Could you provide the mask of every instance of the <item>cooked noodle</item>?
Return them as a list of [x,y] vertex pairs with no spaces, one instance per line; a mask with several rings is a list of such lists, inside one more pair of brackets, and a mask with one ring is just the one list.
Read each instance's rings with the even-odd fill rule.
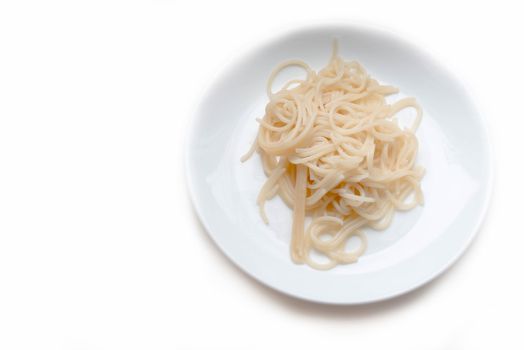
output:
[[[356,61],[345,62],[338,55],[338,46],[334,41],[332,57],[328,65],[317,73],[301,60],[289,60],[277,66],[270,76],[267,87],[269,101],[259,127],[258,135],[251,149],[241,160],[245,161],[256,151],[260,154],[264,171],[268,178],[261,190],[257,200],[263,220],[268,223],[263,204],[278,194],[293,211],[292,235],[290,251],[294,263],[306,263],[315,269],[330,269],[337,265],[356,262],[366,249],[367,241],[361,229],[366,226],[377,230],[387,229],[396,210],[409,210],[424,202],[420,184],[424,169],[415,165],[418,146],[415,132],[421,122],[422,110],[413,98],[404,98],[392,104],[387,103],[385,97],[398,92],[397,88],[380,84],[369,76],[363,67]],[[305,69],[306,79],[289,81],[279,92],[272,92],[273,81],[280,72],[291,65]],[[416,110],[415,120],[409,128],[401,129],[395,116],[399,111],[410,107]],[[356,250],[346,251],[347,241],[352,237],[358,237],[360,244]],[[310,256],[313,250],[328,257],[327,263],[319,263]],[[305,216],[309,216],[313,219],[305,231]],[[414,193],[413,199],[406,201]]]

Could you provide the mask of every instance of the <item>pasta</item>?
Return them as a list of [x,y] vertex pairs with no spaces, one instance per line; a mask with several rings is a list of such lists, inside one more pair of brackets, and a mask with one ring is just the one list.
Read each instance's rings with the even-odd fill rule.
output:
[[[262,119],[257,119],[259,123],[258,135],[250,150],[241,160],[245,161],[258,151],[267,180],[260,191],[257,201],[262,219],[268,223],[264,207],[266,201],[278,195],[293,211],[292,236],[290,246],[291,259],[296,263],[305,263],[316,269],[327,270],[339,264],[355,263],[366,250],[367,240],[361,229],[365,227],[382,230],[389,226],[396,210],[409,210],[424,202],[420,184],[424,169],[415,164],[418,147],[418,142],[415,133],[421,121],[422,111],[414,98],[404,98],[392,104],[387,103],[385,97],[398,92],[397,88],[380,84],[368,75],[363,66],[355,61],[343,61],[338,54],[338,43],[333,43],[333,53],[328,65],[317,73],[301,60],[289,60],[277,66],[270,76],[267,85],[268,102]],[[272,92],[273,81],[282,70],[290,66],[298,66],[305,70],[306,78],[291,80],[278,92]],[[400,128],[396,114],[406,108],[413,108],[416,112],[415,120],[409,128]],[[357,237],[360,242],[358,249],[347,251],[346,246],[350,237]],[[327,262],[320,262],[312,257],[312,250],[327,257]],[[312,219],[305,228],[307,216]]]

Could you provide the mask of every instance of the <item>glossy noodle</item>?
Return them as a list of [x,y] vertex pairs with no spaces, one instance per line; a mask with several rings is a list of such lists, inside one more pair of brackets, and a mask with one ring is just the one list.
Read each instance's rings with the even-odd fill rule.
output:
[[[421,121],[422,111],[414,98],[403,98],[392,104],[386,103],[386,96],[397,93],[397,88],[380,84],[368,74],[362,65],[355,61],[345,61],[338,56],[338,43],[334,42],[332,56],[327,66],[316,73],[304,61],[292,60],[281,63],[270,75],[267,87],[268,101],[263,118],[259,120],[259,131],[252,148],[241,160],[246,160],[258,151],[267,180],[261,189],[257,201],[263,221],[269,222],[263,206],[266,201],[278,195],[293,211],[292,235],[289,254],[295,263],[305,263],[316,269],[331,269],[337,265],[356,262],[366,249],[367,241],[361,228],[368,227],[381,231],[389,226],[396,210],[409,210],[424,202],[420,184],[424,169],[416,164],[418,142],[415,133]],[[302,80],[294,79],[277,92],[272,91],[273,82],[279,73],[288,66],[297,66],[305,70],[307,76]],[[405,108],[413,108],[416,115],[409,128],[400,128],[396,115]],[[353,237],[359,238],[359,247],[350,251],[346,249],[348,240]],[[325,256],[322,262],[312,256],[312,251]]]

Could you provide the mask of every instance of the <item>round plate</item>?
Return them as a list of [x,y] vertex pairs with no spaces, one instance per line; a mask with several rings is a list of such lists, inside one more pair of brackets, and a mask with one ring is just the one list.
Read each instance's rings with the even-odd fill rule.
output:
[[[486,210],[492,185],[491,158],[486,129],[477,110],[464,89],[455,78],[420,50],[384,31],[358,27],[326,26],[305,29],[289,33],[251,51],[231,64],[209,89],[196,114],[190,132],[186,155],[187,175],[190,191],[197,212],[208,233],[224,253],[243,270],[264,284],[289,295],[317,302],[344,304],[357,304],[381,300],[402,294],[424,284],[444,271],[464,252],[478,230]],[[239,159],[249,148],[256,135],[258,124],[254,119],[263,115],[266,102],[265,88],[268,75],[278,63],[291,58],[301,59],[317,70],[325,66],[330,58],[333,38],[338,38],[341,56],[346,60],[356,59],[379,81],[399,87],[403,95],[416,97],[425,113],[417,134],[420,146],[418,162],[427,169],[422,184],[426,204],[407,212],[398,212],[389,228],[383,231],[367,230],[368,249],[356,263],[337,267],[328,271],[317,271],[306,265],[297,265],[292,262],[289,253],[291,225],[291,212],[278,197],[265,204],[270,223],[266,226],[261,219],[256,204],[256,197],[265,179],[258,154],[243,164]],[[289,69],[280,75],[277,85],[302,72]]]

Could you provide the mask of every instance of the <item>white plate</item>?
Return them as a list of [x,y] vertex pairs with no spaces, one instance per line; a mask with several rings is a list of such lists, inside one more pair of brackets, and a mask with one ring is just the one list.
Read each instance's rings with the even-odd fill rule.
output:
[[[224,253],[243,270],[264,284],[289,295],[317,302],[345,304],[365,303],[390,298],[414,289],[434,278],[450,266],[464,252],[478,230],[486,210],[492,185],[491,158],[486,129],[477,110],[464,89],[449,73],[418,49],[385,32],[372,29],[342,26],[326,26],[305,29],[290,33],[255,49],[237,60],[213,83],[196,113],[187,145],[187,176],[191,195],[197,212],[208,233]],[[345,59],[355,59],[361,62],[371,75],[380,81],[399,87],[403,94],[416,97],[424,109],[423,121],[417,134],[420,143],[419,162],[428,170],[422,184],[426,205],[404,213],[397,213],[391,226],[383,232],[368,231],[369,248],[356,264],[339,266],[329,271],[317,271],[305,265],[295,265],[290,259],[288,246],[291,228],[291,212],[277,197],[266,205],[270,223],[267,227],[260,218],[255,199],[265,179],[258,154],[242,165],[238,158],[249,149],[257,130],[256,117],[262,117],[266,101],[265,84],[271,70],[281,61],[292,58],[302,59],[316,69],[323,67],[330,57],[332,40],[335,36],[339,40],[340,54]],[[290,69],[279,81],[299,73]]]

